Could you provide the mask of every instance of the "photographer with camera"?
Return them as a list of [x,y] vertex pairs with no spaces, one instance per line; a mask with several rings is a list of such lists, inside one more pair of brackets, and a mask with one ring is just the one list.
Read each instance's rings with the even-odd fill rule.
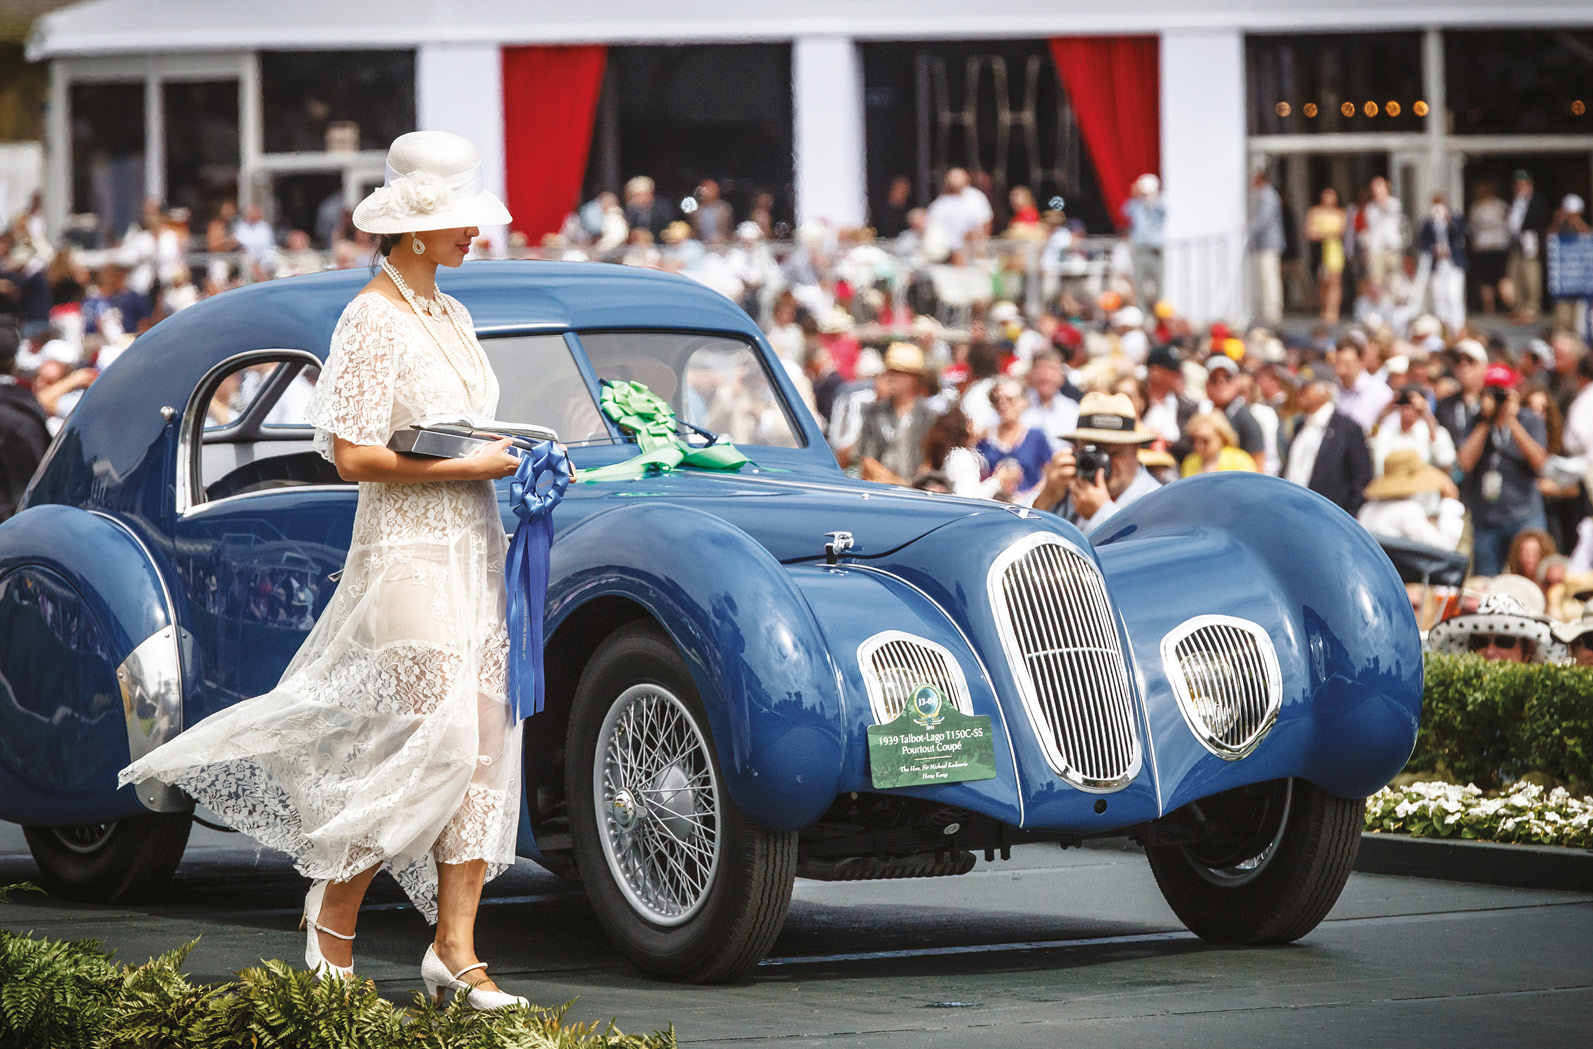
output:
[[1073,448],[1055,453],[1045,468],[1043,483],[1033,502],[1034,507],[1057,513],[1087,533],[1111,517],[1120,508],[1161,486],[1154,476],[1141,466],[1138,456],[1140,448],[1156,439],[1156,434],[1140,425],[1127,394],[1086,393],[1081,403],[1077,430],[1062,436]]
[[1439,424],[1422,389],[1412,384],[1402,387],[1392,402],[1385,408],[1370,442],[1370,447],[1375,475],[1381,477],[1384,473],[1384,465],[1389,455],[1398,450],[1411,450],[1417,452],[1422,462],[1446,471],[1453,466],[1456,459],[1456,451],[1448,431]]
[[1511,539],[1524,528],[1545,528],[1546,522],[1543,500],[1536,486],[1537,476],[1547,459],[1545,421],[1522,405],[1515,371],[1507,365],[1495,363],[1486,368],[1479,414],[1458,450],[1456,459],[1464,475],[1461,485],[1462,499],[1473,519],[1473,573],[1490,577],[1502,571]]

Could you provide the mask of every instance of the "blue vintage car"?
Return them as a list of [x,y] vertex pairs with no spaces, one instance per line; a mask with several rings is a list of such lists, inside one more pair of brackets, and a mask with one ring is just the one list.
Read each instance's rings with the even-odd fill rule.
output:
[[[781,929],[794,878],[863,879],[956,875],[1019,844],[1122,836],[1141,841],[1172,909],[1201,937],[1233,943],[1285,943],[1309,933],[1334,904],[1355,859],[1365,798],[1402,768],[1417,734],[1423,667],[1410,601],[1387,557],[1349,517],[1306,489],[1260,475],[1223,474],[1180,481],[1127,507],[1090,538],[1050,514],[867,483],[845,477],[758,328],[726,298],[684,279],[618,266],[475,262],[442,280],[471,310],[504,390],[499,416],[557,428],[583,470],[635,455],[634,441],[600,410],[600,380],[643,382],[684,421],[729,437],[753,462],[736,471],[683,468],[634,480],[575,483],[558,511],[546,613],[547,708],[527,723],[520,852],[560,874],[580,878],[607,933],[643,970],[708,982],[745,974]],[[334,589],[349,541],[356,494],[312,449],[305,408],[337,317],[367,275],[342,272],[265,283],[207,300],[155,326],[89,389],[33,481],[22,512],[0,526],[0,818],[22,823],[46,885],[63,894],[106,901],[159,891],[183,855],[193,802],[156,781],[118,790],[117,770],[207,714],[272,687]],[[940,724],[955,725],[981,761],[924,763],[924,750],[958,750]],[[918,760],[918,775],[878,784]]]

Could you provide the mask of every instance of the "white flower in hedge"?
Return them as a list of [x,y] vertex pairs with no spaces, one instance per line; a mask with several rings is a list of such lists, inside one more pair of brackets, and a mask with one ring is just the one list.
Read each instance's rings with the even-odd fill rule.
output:
[[1481,838],[1507,842],[1528,842],[1593,848],[1593,798],[1578,799],[1559,788],[1548,792],[1529,784],[1519,785],[1504,798],[1484,798],[1480,789],[1471,784],[1464,787],[1437,783],[1418,783],[1402,789],[1386,788],[1368,799],[1366,829],[1446,837]]

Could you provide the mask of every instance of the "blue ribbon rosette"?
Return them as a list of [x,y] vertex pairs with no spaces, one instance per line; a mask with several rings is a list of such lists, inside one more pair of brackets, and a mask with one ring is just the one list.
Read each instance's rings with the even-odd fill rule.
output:
[[544,709],[543,639],[545,602],[553,537],[552,509],[561,501],[571,480],[568,459],[553,442],[544,441],[521,453],[521,462],[510,484],[511,508],[519,522],[510,545],[506,561],[507,617],[509,648],[507,667],[508,701],[515,723]]

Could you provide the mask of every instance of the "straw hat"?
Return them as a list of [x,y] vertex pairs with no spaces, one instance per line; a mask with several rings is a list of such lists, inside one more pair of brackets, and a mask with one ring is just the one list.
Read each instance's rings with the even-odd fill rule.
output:
[[1086,443],[1131,444],[1143,444],[1156,440],[1159,435],[1142,427],[1139,423],[1132,402],[1126,394],[1110,394],[1093,391],[1085,394],[1080,404],[1076,431],[1062,436],[1067,440]]
[[883,359],[885,370],[920,375],[924,372],[925,362],[922,350],[914,344],[907,342],[894,342],[889,345]]
[[1169,452],[1164,449],[1156,448],[1145,448],[1138,451],[1137,456],[1140,463],[1144,466],[1152,469],[1177,468],[1179,464],[1175,457]]
[[822,317],[818,321],[818,326],[821,333],[830,334],[840,334],[851,330],[855,324],[855,320],[844,306],[836,304]]
[[1392,452],[1386,457],[1383,476],[1372,481],[1363,492],[1368,500],[1388,500],[1409,498],[1420,492],[1444,490],[1448,479],[1442,471],[1424,462],[1419,452],[1412,449],[1401,449]]
[[484,188],[481,162],[476,148],[464,137],[446,132],[418,131],[401,135],[392,143],[387,154],[385,182],[358,204],[353,215],[354,226],[368,233],[393,235],[410,232],[508,224],[512,218],[500,199]]
[[1533,642],[1536,650],[1532,660],[1536,662],[1556,662],[1563,657],[1563,649],[1552,633],[1550,622],[1545,617],[1531,613],[1521,602],[1506,594],[1494,593],[1486,597],[1475,613],[1458,615],[1437,624],[1428,633],[1428,648],[1433,651],[1458,654],[1469,651],[1468,641],[1474,634],[1490,634],[1519,637]]

